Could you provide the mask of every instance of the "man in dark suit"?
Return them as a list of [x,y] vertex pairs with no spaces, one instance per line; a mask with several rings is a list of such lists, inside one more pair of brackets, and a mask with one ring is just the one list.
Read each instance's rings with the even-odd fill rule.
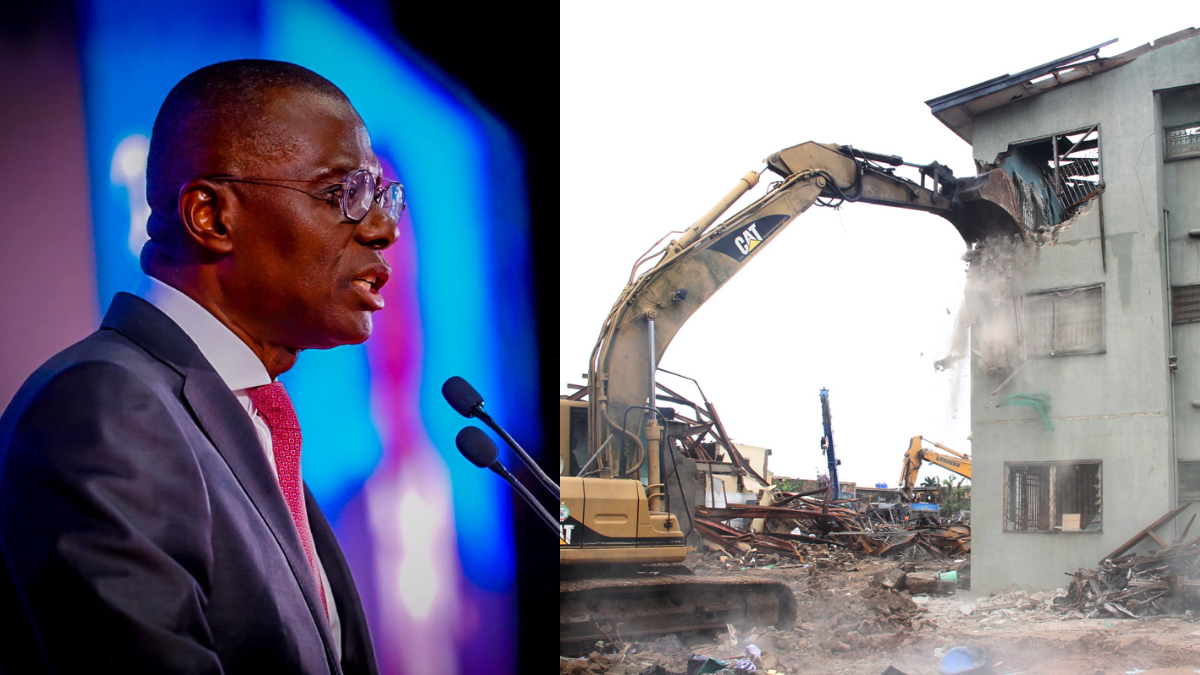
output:
[[185,77],[168,95],[155,122],[148,165],[149,241],[142,253],[142,267],[153,280],[145,299],[119,293],[98,331],[53,358],[29,378],[0,420],[0,621],[5,627],[0,666],[2,672],[374,673],[377,667],[359,595],[332,530],[300,479],[300,430],[286,393],[275,379],[294,364],[301,350],[364,342],[368,338],[389,270],[380,252],[395,242],[403,197],[400,186],[383,178],[363,123],[341,90],[320,76],[291,63],[251,60],[214,64]]

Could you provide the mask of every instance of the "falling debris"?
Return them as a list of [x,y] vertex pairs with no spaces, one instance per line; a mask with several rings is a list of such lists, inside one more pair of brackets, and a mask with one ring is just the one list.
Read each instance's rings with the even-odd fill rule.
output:
[[963,302],[957,316],[950,354],[934,363],[937,370],[948,369],[968,355],[968,330],[970,330],[972,348],[979,359],[979,365],[989,377],[1000,377],[1017,368],[1025,360],[1019,349],[1019,335],[1015,299],[1024,293],[1021,276],[1015,272],[1027,264],[1026,255],[1028,247],[1018,236],[991,237],[977,244],[963,256],[967,264],[967,281]]

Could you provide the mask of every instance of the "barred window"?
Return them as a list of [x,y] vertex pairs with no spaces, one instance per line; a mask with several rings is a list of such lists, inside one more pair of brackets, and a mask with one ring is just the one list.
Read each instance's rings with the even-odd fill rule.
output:
[[1049,529],[1050,466],[1005,466],[1009,474],[1007,502],[1007,531],[1045,531]]
[[1099,532],[1101,528],[1101,462],[1090,460],[1071,462],[1005,463],[1005,532]]
[[1097,354],[1105,352],[1104,315],[1104,301],[1103,284],[1031,294],[1023,298],[1024,335],[1026,354],[1030,356],[1058,356],[1074,354]]

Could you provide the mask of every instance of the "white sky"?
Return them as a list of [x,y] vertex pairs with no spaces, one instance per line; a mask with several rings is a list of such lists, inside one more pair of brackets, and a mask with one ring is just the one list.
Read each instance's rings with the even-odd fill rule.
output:
[[[586,364],[606,314],[624,285],[634,261],[665,233],[689,226],[770,153],[806,141],[847,144],[921,163],[938,160],[963,177],[974,173],[970,146],[932,116],[923,101],[1005,74],[1015,73],[1118,37],[1101,55],[1110,56],[1196,24],[1179,2],[1099,3],[996,3],[616,2],[561,3],[561,102],[560,387],[585,381]],[[964,282],[963,241],[946,220],[924,213],[849,203],[838,211],[813,206],[787,229],[689,320],[664,354],[661,367],[697,378],[736,442],[773,448],[770,466],[776,474],[808,478],[823,470],[819,388],[829,388],[840,480],[895,485],[909,438],[917,434],[969,453],[969,390],[965,361],[952,371],[936,372],[932,363],[947,354]],[[660,375],[660,381],[690,396],[696,391],[672,376]],[[758,188],[725,215],[732,214],[777,178],[768,173]],[[927,466],[920,475],[952,475]]]

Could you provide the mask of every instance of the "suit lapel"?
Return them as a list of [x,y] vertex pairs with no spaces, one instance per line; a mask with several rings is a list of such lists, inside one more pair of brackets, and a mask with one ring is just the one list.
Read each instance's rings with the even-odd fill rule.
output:
[[183,393],[201,428],[222,456],[274,535],[285,555],[294,576],[301,588],[322,638],[330,663],[337,664],[337,658],[331,648],[332,636],[319,591],[290,513],[268,463],[251,421],[219,375],[210,369],[187,372]]
[[378,674],[378,668],[362,603],[349,567],[333,530],[305,485],[306,508],[315,545],[331,587],[331,593],[336,603],[342,627],[342,666],[347,674]]
[[341,669],[332,647],[332,636],[318,589],[291,516],[252,423],[232,392],[187,335],[164,314],[140,298],[121,293],[116,296],[103,322],[103,327],[119,331],[182,374],[184,378],[182,397],[191,410],[199,426],[223,458],[278,542],[301,589],[322,639],[331,669],[340,675]]

